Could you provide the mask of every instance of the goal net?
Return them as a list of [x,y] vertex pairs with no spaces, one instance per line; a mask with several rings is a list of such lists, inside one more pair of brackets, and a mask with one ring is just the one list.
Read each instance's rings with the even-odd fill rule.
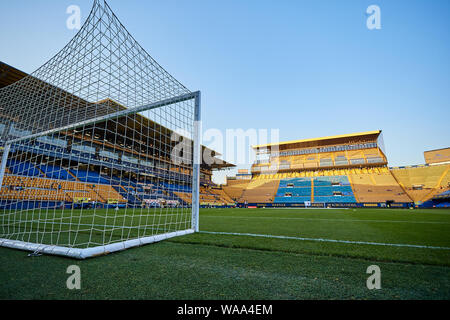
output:
[[199,137],[200,105],[200,93],[190,91],[167,72],[139,45],[118,20],[106,2],[95,0],[89,16],[77,35],[55,56],[32,74],[0,90],[0,246],[16,248],[42,253],[61,255],[83,259],[198,231],[199,164],[200,150]]

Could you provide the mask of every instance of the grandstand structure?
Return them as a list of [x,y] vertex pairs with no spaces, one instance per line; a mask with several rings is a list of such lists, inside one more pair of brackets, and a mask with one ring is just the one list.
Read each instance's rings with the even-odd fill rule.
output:
[[424,154],[425,163],[428,165],[435,165],[450,164],[450,148],[443,148],[441,149],[440,149],[425,151]]
[[254,146],[256,160],[251,168],[252,180],[230,179],[222,189],[241,205],[282,207],[289,206],[302,207],[306,206],[353,207],[358,206],[377,207],[409,207],[413,205],[423,205],[449,188],[449,164],[443,155],[447,151],[441,150],[440,155],[432,157],[427,152],[425,157],[438,158],[445,161],[434,161],[432,165],[425,165],[414,168],[389,168],[381,130],[292,141]]
[[[284,142],[253,147],[258,157],[250,170],[239,170],[236,179],[229,179],[224,187],[212,183],[213,171],[236,167],[218,158],[220,154],[202,145],[202,151],[214,156],[214,162],[202,162],[200,172],[200,207],[229,207],[238,204],[252,204],[282,206],[304,206],[305,202],[313,205],[352,206],[356,203],[368,205],[406,205],[413,202],[417,205],[432,204],[435,197],[440,206],[447,206],[447,194],[450,178],[450,148],[426,151],[424,155],[426,165],[390,168],[385,154],[382,131],[376,131]],[[97,128],[81,131],[68,131],[59,139],[40,138],[31,146],[22,146],[12,152],[5,168],[6,173],[0,195],[0,208],[12,207],[18,200],[29,199],[28,206],[91,207],[139,207],[188,206],[192,205],[191,188],[183,185],[192,176],[192,168],[180,166],[171,166],[167,155],[158,154],[158,147],[148,152],[145,145],[133,148],[125,142],[116,144],[113,140],[112,128]],[[0,90],[30,75],[0,61]],[[167,137],[173,133],[170,129],[159,126],[143,116],[139,116],[140,131],[149,133],[165,131]],[[106,109],[123,110],[127,108],[111,99],[95,102]],[[152,137],[144,136],[140,139],[148,142],[153,146]],[[78,99],[69,93],[65,93],[71,100]],[[6,124],[0,124],[0,131],[4,130]],[[139,174],[140,168],[145,168],[145,173]],[[16,132],[13,124],[10,132]],[[21,161],[22,157],[33,161]],[[129,139],[133,133],[128,131]],[[181,183],[173,183],[174,179]]]
[[[124,133],[124,140],[119,143],[115,142],[117,128],[111,128],[111,123],[105,122],[104,127],[91,127],[82,131],[72,130],[65,131],[62,136],[57,139],[44,136],[36,140],[33,145],[17,146],[11,150],[5,169],[6,173],[0,195],[0,208],[10,208],[17,204],[18,199],[28,199],[27,208],[47,206],[76,207],[135,207],[190,206],[192,202],[191,188],[184,185],[192,176],[192,166],[172,166],[169,152],[161,153],[157,144],[160,139],[151,135],[162,131],[166,137],[171,137],[173,131],[154,122],[142,115],[138,115],[136,122],[142,135],[139,139],[147,143],[137,145],[130,142],[137,137],[134,131],[126,131],[124,125],[120,128]],[[202,162],[200,166],[200,205],[205,206],[230,205],[234,203],[221,189],[212,182],[213,171],[234,167],[234,165],[220,159],[220,154],[202,145],[202,153],[211,154],[214,161]],[[0,89],[23,79],[29,75],[5,63],[0,61]],[[109,98],[96,103],[108,109],[126,110],[126,107]],[[13,135],[19,136],[23,134],[11,122],[10,131]],[[69,93],[63,92],[71,101],[78,98]],[[118,123],[125,123],[126,116],[118,118]],[[6,128],[5,124],[0,124],[0,133]]]
[[428,207],[450,207],[450,197],[449,193],[450,187],[450,148],[444,148],[442,149],[426,151],[424,153],[425,164],[421,165],[407,166],[390,168],[392,174],[398,182],[416,204]]

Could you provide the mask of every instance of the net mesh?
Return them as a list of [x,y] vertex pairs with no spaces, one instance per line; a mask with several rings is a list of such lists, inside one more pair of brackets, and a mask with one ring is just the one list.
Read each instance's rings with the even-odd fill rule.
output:
[[[192,176],[192,142],[194,135],[194,121],[195,101],[188,95],[192,93],[166,71],[137,43],[120,22],[106,2],[95,0],[89,16],[77,34],[58,54],[32,74],[0,90],[0,119],[1,155],[7,153],[2,162],[5,167],[0,197],[0,238],[75,248],[86,248],[191,228]],[[172,100],[182,95],[185,99]],[[171,103],[158,104],[163,100]]]

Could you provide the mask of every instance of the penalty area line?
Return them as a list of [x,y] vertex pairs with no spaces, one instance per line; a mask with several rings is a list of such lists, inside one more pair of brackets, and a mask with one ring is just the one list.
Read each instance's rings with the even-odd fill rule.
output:
[[428,246],[424,245],[402,244],[381,243],[375,242],[356,241],[346,240],[325,239],[321,238],[312,238],[298,237],[288,236],[266,235],[262,234],[242,233],[223,232],[205,231],[200,231],[200,233],[221,235],[242,236],[268,238],[294,240],[308,241],[325,242],[337,243],[352,244],[373,245],[380,246],[405,247],[427,249],[450,250],[450,247]]

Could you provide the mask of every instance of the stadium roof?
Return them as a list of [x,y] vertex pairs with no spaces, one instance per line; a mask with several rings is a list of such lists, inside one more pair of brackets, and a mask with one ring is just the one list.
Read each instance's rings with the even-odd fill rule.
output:
[[424,153],[434,152],[438,151],[449,150],[450,148],[450,147],[447,147],[443,148],[435,149],[424,151]]
[[[10,85],[28,76],[28,74],[0,61],[0,89]],[[126,107],[115,101],[107,97],[106,99],[99,101],[93,103],[103,106],[103,113],[107,114],[113,111],[126,109]],[[153,121],[139,114],[137,114],[138,123],[142,126],[152,127],[157,128],[156,132],[168,134],[173,130],[164,127]],[[212,169],[221,169],[234,167],[236,166],[216,157],[215,163],[206,165]],[[208,150],[208,153],[215,157],[220,156],[221,154],[202,145],[202,150]],[[65,92],[61,89],[57,88],[57,90],[61,90],[64,94],[72,96],[69,92]],[[82,100],[81,98],[73,97],[74,101]],[[70,104],[65,104],[63,108],[70,108]],[[44,83],[45,86],[51,86],[50,84]]]
[[382,130],[374,130],[376,131],[371,131],[356,133],[339,135],[322,137],[318,138],[314,138],[288,141],[283,142],[266,144],[260,145],[252,146],[252,148],[257,149],[270,147],[275,146],[282,146],[307,144],[307,143],[323,141],[323,142],[327,142],[330,144],[337,143],[336,141],[338,140],[356,138],[365,138],[363,137],[372,138],[377,138],[381,134]]
[[435,164],[446,163],[450,162],[450,147],[446,147],[448,148],[443,148],[425,151],[424,154],[425,162],[428,164]]
[[11,84],[27,76],[27,74],[2,62],[0,60],[0,88],[2,88]]

